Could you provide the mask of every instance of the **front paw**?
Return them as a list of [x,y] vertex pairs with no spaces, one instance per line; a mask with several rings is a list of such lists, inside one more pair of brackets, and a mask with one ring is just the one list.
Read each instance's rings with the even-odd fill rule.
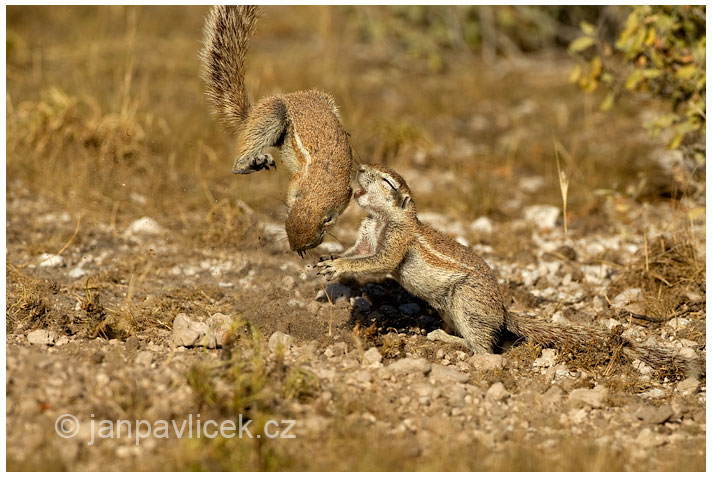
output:
[[344,271],[341,266],[342,262],[340,259],[330,259],[322,257],[318,263],[314,267],[318,269],[317,274],[325,277],[327,281],[331,281],[335,280],[342,275]]
[[232,172],[235,174],[249,174],[264,169],[269,170],[272,166],[276,171],[276,162],[269,153],[264,153],[253,156],[244,156],[236,160],[233,166]]

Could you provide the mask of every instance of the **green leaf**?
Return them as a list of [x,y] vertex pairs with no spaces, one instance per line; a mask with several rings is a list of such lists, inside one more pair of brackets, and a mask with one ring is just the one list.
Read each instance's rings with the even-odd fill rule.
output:
[[676,133],[667,145],[668,150],[669,149],[675,149],[679,147],[683,139],[684,139],[685,133]]
[[585,21],[580,22],[580,27],[583,33],[589,36],[594,36],[595,32],[595,27],[589,23]]
[[635,89],[643,78],[642,70],[635,69],[627,78],[624,86],[627,90],[631,91]]
[[649,79],[656,78],[662,75],[664,73],[660,70],[656,69],[646,69],[641,71],[644,78]]
[[606,111],[610,110],[613,105],[615,100],[615,96],[614,93],[610,92],[606,97],[602,103],[601,102],[600,108],[602,111]]
[[681,67],[676,71],[675,76],[680,79],[686,80],[691,78],[696,72],[697,66],[693,64]]
[[588,36],[582,36],[572,41],[568,48],[572,52],[581,52],[585,50],[591,46],[595,44],[595,38]]

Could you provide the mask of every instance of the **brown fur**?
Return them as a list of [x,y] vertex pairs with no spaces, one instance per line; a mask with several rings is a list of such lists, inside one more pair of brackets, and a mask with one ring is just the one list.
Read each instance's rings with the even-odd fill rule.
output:
[[[409,292],[425,300],[440,313],[446,323],[464,338],[470,349],[477,353],[491,353],[498,333],[507,330],[545,346],[584,349],[605,341],[608,334],[604,331],[591,327],[573,325],[561,326],[545,320],[511,314],[506,310],[495,274],[483,259],[471,250],[434,228],[419,221],[410,190],[404,180],[392,170],[377,166],[361,166],[357,180],[363,188],[355,193],[356,202],[368,212],[368,217],[363,221],[356,244],[340,258],[318,262],[320,273],[332,279],[349,274],[357,275],[390,274]],[[676,364],[686,367],[689,373],[696,373],[698,364],[686,360],[663,349],[624,343],[624,352],[632,357],[641,359],[659,368]]]
[[267,147],[276,146],[281,148],[281,160],[293,175],[288,187],[287,201],[288,213],[285,226],[291,249],[301,253],[320,244],[328,227],[332,225],[347,206],[351,195],[350,187],[352,156],[347,134],[341,123],[335,101],[328,94],[312,90],[265,97],[251,108],[244,84],[244,60],[249,38],[254,30],[259,11],[257,7],[245,6],[217,6],[212,8],[206,20],[204,47],[200,55],[202,62],[202,76],[206,84],[207,95],[216,113],[231,132],[238,134],[238,154],[233,166],[233,173],[247,174],[276,165],[270,154],[262,152]]

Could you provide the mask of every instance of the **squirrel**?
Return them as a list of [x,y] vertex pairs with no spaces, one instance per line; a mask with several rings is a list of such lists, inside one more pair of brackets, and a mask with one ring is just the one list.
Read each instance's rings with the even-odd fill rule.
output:
[[292,174],[287,193],[288,212],[285,227],[290,248],[303,257],[305,251],[320,245],[326,232],[348,205],[352,191],[350,187],[352,156],[347,133],[341,122],[339,112],[334,99],[328,94],[313,90],[263,97],[256,105],[251,106],[245,86],[245,55],[260,12],[258,6],[213,6],[206,18],[204,32],[204,46],[199,55],[202,63],[201,74],[206,86],[206,94],[214,112],[230,133],[238,136],[238,153],[232,168],[234,174],[247,174],[277,166],[274,160],[264,149],[271,146],[279,147],[281,160]]
[[[410,189],[401,176],[394,171],[382,166],[361,165],[356,177],[361,189],[355,190],[354,199],[368,214],[360,226],[356,243],[339,257],[321,258],[316,265],[319,274],[331,281],[345,275],[359,277],[388,274],[398,281],[408,292],[423,299],[439,312],[447,326],[463,338],[456,338],[439,329],[431,336],[438,339],[452,338],[451,342],[462,341],[476,354],[492,353],[498,334],[505,330],[544,346],[585,348],[604,342],[607,334],[590,326],[554,324],[542,319],[509,313],[505,306],[494,272],[484,260],[470,249],[432,227],[419,221]],[[691,375],[698,374],[699,364],[660,348],[624,342],[623,352],[632,358],[638,358],[657,368],[678,364]]]

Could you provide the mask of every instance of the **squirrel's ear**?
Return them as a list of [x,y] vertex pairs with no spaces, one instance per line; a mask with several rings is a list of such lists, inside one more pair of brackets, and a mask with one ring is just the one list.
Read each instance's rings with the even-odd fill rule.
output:
[[401,207],[402,209],[406,209],[411,200],[411,199],[410,195],[406,194],[403,194],[401,200]]

